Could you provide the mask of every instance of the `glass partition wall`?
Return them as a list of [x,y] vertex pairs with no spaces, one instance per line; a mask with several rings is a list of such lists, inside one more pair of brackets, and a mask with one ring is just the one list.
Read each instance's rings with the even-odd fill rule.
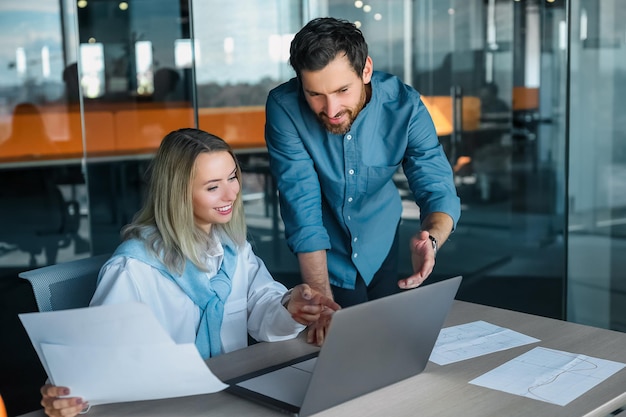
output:
[[91,237],[88,223],[84,215],[89,211],[81,159],[83,152],[83,138],[79,112],[75,106],[73,97],[75,90],[70,63],[75,62],[77,42],[75,4],[67,2],[53,2],[41,0],[26,2],[7,0],[1,5],[0,46],[0,269],[10,277],[19,271],[90,254]]
[[179,128],[196,126],[196,115],[194,103],[195,87],[193,79],[194,50],[191,35],[191,20],[188,1],[154,0],[134,0],[126,2],[115,0],[77,2],[77,19],[79,46],[79,86],[81,98],[90,207],[89,218],[93,236],[92,245],[94,254],[112,252],[119,242],[120,229],[131,220],[141,204],[145,189],[144,173],[161,139],[169,132]]
[[570,6],[570,35],[569,124],[569,150],[567,178],[568,200],[568,260],[567,264],[568,300],[567,319],[596,326],[626,331],[626,243],[626,117],[623,112],[626,107],[626,3],[614,0],[605,1],[573,0]]
[[[618,112],[622,86],[624,29],[619,17],[626,13],[619,2],[474,0],[468,1],[398,0],[297,2],[286,0],[237,2],[65,0],[32,6],[16,1],[3,2],[0,101],[0,162],[1,192],[0,264],[8,272],[114,250],[119,240],[119,229],[130,220],[143,199],[145,168],[164,133],[176,128],[195,125],[224,137],[237,151],[245,171],[244,190],[252,241],[272,271],[289,279],[298,280],[296,258],[286,249],[263,139],[264,103],[268,90],[294,76],[287,62],[289,44],[294,33],[312,17],[330,15],[354,21],[368,38],[375,69],[394,73],[421,92],[452,166],[464,210],[457,229],[440,253],[433,280],[462,273],[465,277],[460,298],[608,327],[619,326],[620,260],[620,164],[623,127]],[[405,201],[401,238],[406,239],[420,227],[417,211],[399,171],[396,184]],[[410,274],[410,264],[401,258],[401,274]],[[596,262],[586,262],[591,253]]]

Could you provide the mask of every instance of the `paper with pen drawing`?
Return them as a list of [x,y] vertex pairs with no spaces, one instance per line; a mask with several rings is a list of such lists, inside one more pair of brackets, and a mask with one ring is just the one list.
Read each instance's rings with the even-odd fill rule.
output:
[[622,369],[626,366],[622,363],[540,347],[537,347],[471,381],[472,384],[534,399],[558,405],[564,406]]
[[226,387],[208,368],[193,345],[177,345],[165,331],[147,306],[139,303],[130,303],[39,313],[24,313],[19,316],[52,383],[71,387],[72,395],[81,396],[93,405],[114,402],[174,397],[221,391]]
[[515,347],[537,342],[540,340],[512,330],[493,325],[484,321],[476,321],[469,323],[445,328],[441,330],[430,358],[431,361],[440,365],[444,365]]

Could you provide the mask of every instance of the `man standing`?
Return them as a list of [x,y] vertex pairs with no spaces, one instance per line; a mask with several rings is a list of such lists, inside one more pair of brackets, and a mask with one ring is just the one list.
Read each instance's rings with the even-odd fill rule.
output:
[[[373,63],[362,33],[351,22],[333,18],[318,18],[311,21],[297,33],[291,44],[290,63],[296,73],[296,77],[272,90],[267,98],[265,135],[269,153],[272,173],[277,182],[288,247],[297,254],[303,280],[344,307],[419,286],[433,270],[437,251],[453,230],[460,215],[460,204],[453,181],[452,171],[437,137],[432,120],[417,91],[392,75],[373,71]],[[402,167],[421,213],[421,228],[411,240],[410,249],[414,275],[397,281],[398,227],[402,210],[400,195],[391,177]]]

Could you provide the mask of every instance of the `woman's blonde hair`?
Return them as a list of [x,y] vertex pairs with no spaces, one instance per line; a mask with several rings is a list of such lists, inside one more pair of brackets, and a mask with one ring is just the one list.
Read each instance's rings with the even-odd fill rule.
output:
[[[221,138],[198,129],[187,128],[170,132],[163,140],[149,168],[149,187],[145,203],[131,223],[123,228],[122,235],[123,239],[137,238],[143,240],[149,250],[162,261],[165,266],[173,272],[182,273],[187,258],[202,270],[206,270],[203,260],[210,237],[195,223],[193,210],[192,189],[197,157],[202,153],[227,152],[231,155],[235,163],[237,180],[242,184],[242,176],[239,164],[231,147]],[[240,191],[234,203],[232,219],[227,224],[214,224],[211,230],[215,236],[227,237],[238,246],[245,244],[247,234],[242,200]]]

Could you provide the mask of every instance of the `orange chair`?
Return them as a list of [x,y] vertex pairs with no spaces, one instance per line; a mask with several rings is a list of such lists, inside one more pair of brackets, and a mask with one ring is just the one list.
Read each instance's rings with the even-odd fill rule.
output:
[[0,394],[0,417],[7,417],[7,414],[6,409],[4,405],[4,403],[2,399],[2,397]]

